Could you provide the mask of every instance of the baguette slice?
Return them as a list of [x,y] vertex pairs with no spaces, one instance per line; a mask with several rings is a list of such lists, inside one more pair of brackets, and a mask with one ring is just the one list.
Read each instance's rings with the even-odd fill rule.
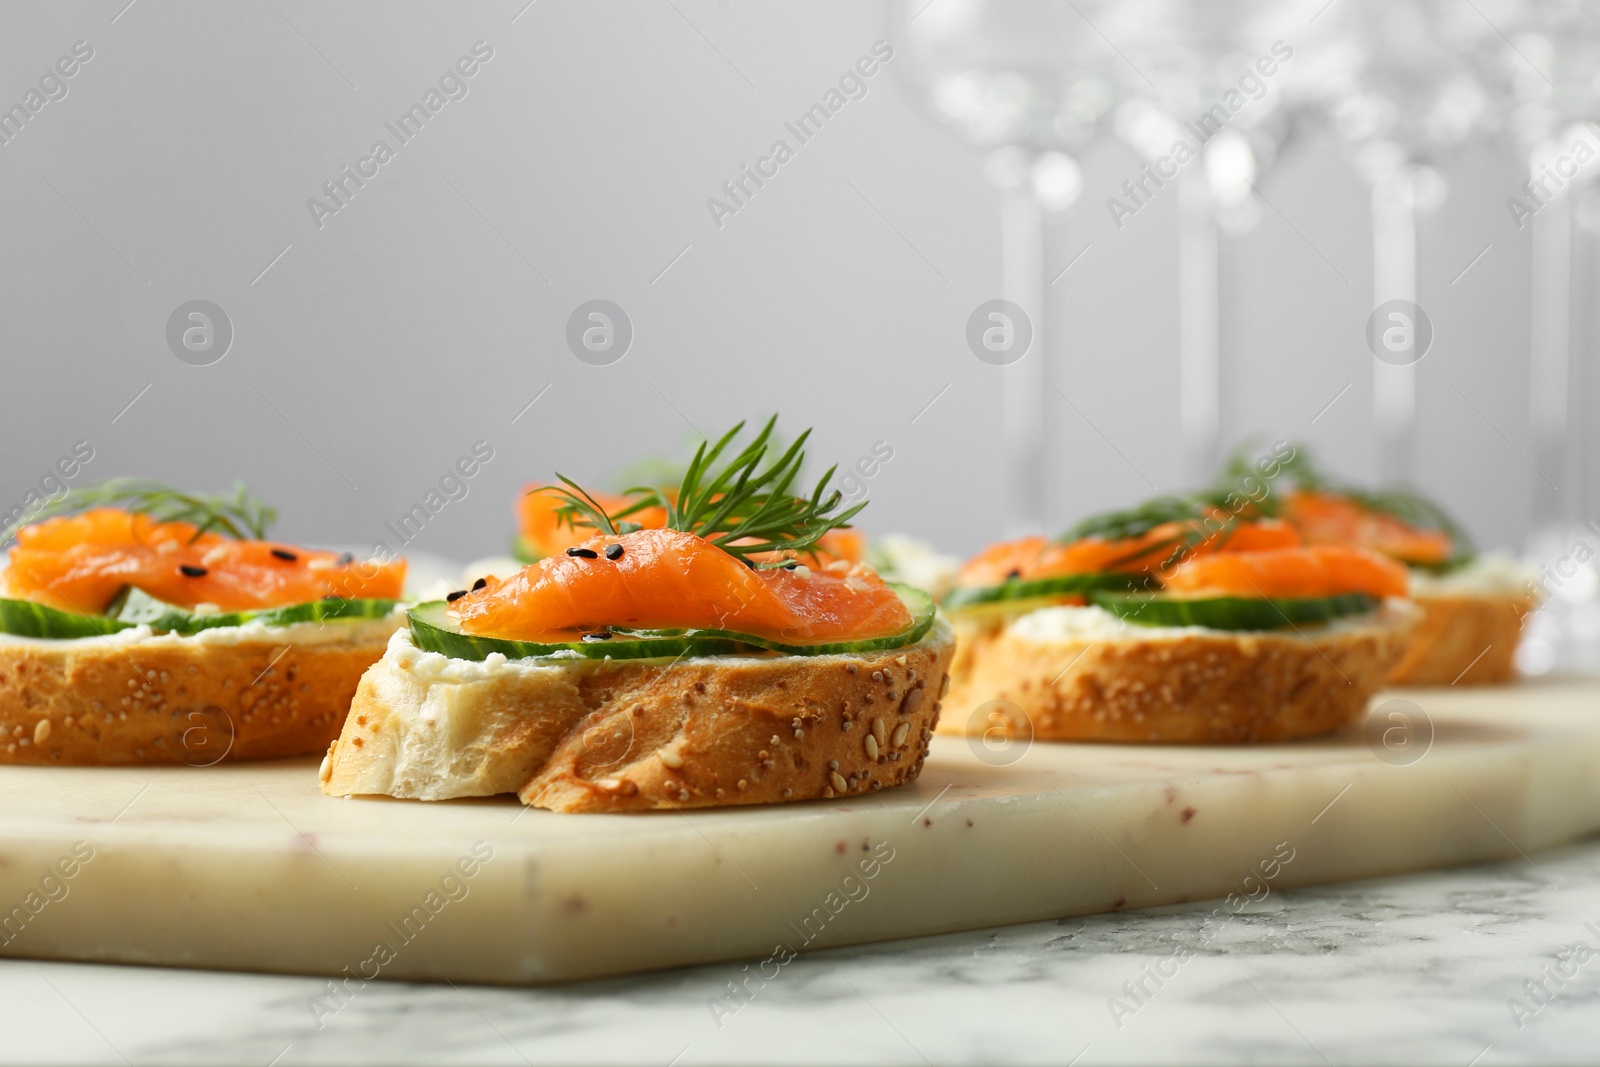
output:
[[389,636],[404,620],[399,613],[382,619],[333,621],[272,627],[261,624],[205,631],[194,636],[154,635],[142,628],[103,637],[63,640],[0,637],[0,763],[97,765],[180,764],[206,766],[222,761],[306,755],[322,751],[336,734],[362,673],[382,655]]
[[774,803],[866,793],[910,782],[921,772],[954,648],[948,625],[940,620],[922,641],[884,652],[818,656],[760,655],[687,658],[673,662],[581,659],[508,661],[497,655],[479,663],[417,650],[408,630],[395,633],[383,658],[364,675],[343,730],[320,769],[325,794],[377,795],[428,800],[516,793],[525,804],[565,812],[615,812]]
[[1273,741],[1332,733],[1362,718],[1370,700],[1402,654],[1419,612],[1409,601],[1390,600],[1376,612],[1325,626],[1278,631],[1232,632],[1187,627],[1157,628],[1125,624],[1098,608],[1053,607],[1018,615],[989,610],[951,613],[959,644],[942,732],[1067,741],[1226,743]]
[[1525,592],[1476,592],[1444,593],[1420,592],[1413,595],[1424,614],[1405,653],[1390,675],[1390,684],[1402,686],[1446,686],[1460,684],[1503,684],[1515,678],[1515,658],[1524,619],[1538,606],[1537,597]]

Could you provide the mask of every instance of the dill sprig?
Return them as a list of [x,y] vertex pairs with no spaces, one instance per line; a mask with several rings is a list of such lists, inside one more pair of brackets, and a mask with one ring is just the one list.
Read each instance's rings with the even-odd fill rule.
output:
[[[610,513],[575,481],[557,473],[562,485],[543,486],[534,492],[553,492],[565,501],[557,513],[570,527],[587,526],[614,535],[640,529],[629,517],[651,507],[666,511],[666,528],[697,535],[754,567],[783,567],[785,557],[758,563],[751,557],[765,553],[803,554],[815,548],[827,532],[848,526],[866,502],[840,510],[843,492],[828,487],[837,467],[830,467],[807,497],[793,492],[804,462],[809,428],[781,452],[774,443],[775,415],[750,443],[724,461],[724,456],[747,424],[740,422],[714,443],[702,441],[674,490],[645,485],[624,489],[625,505]],[[768,463],[771,452],[779,456]]]
[[[196,526],[195,538],[212,531],[238,539],[264,539],[278,512],[251,495],[243,482],[237,482],[229,494],[201,494],[189,493],[153,480],[118,478],[71,489],[57,500],[48,503],[19,523],[19,527],[60,515],[77,513],[96,507],[119,507],[133,513],[146,515],[158,522],[185,522]],[[6,540],[16,532],[13,527],[5,531]]]
[[1270,493],[1249,490],[1247,476],[1254,473],[1247,458],[1241,460],[1237,453],[1221,476],[1209,487],[1189,493],[1161,495],[1132,508],[1091,516],[1074,525],[1058,539],[1064,544],[1090,537],[1113,541],[1141,538],[1166,525],[1179,527],[1173,536],[1136,548],[1128,555],[1111,562],[1110,566],[1122,567],[1159,557],[1153,568],[1162,571],[1176,566],[1199,544],[1212,539],[1224,544],[1242,523],[1278,516],[1281,508]]
[[1139,538],[1164,525],[1179,524],[1182,529],[1174,536],[1139,547],[1110,563],[1111,567],[1123,567],[1144,561],[1149,563],[1148,569],[1163,569],[1173,566],[1197,544],[1218,531],[1202,529],[1212,514],[1207,505],[1196,496],[1167,495],[1152,499],[1136,507],[1087,517],[1068,529],[1059,539],[1063,543],[1070,543],[1090,537],[1097,537],[1109,542]]
[[1288,477],[1298,489],[1344,497],[1369,511],[1395,518],[1417,529],[1441,532],[1451,539],[1452,558],[1432,566],[1436,569],[1449,569],[1470,561],[1476,554],[1476,547],[1470,535],[1454,516],[1434,501],[1410,488],[1397,486],[1374,489],[1364,489],[1331,477],[1317,465],[1304,445],[1296,444],[1292,458],[1281,465],[1281,475]]

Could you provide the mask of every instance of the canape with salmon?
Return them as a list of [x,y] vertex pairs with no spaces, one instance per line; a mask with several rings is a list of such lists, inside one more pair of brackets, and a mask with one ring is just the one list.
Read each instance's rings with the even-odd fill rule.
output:
[[208,765],[229,760],[315,754],[336,736],[362,673],[382,655],[389,637],[405,620],[397,607],[406,571],[404,560],[364,560],[267,539],[275,514],[238,487],[231,496],[192,495],[155,482],[120,479],[71,491],[19,530],[0,579],[0,763]]
[[1375,550],[1405,565],[1411,573],[1411,596],[1424,612],[1405,654],[1390,676],[1392,685],[1504,684],[1515,676],[1515,657],[1524,619],[1538,605],[1529,568],[1500,553],[1479,553],[1464,528],[1438,504],[1410,490],[1366,490],[1333,480],[1313,464],[1304,446],[1299,446],[1295,461],[1286,467],[1280,489],[1284,517],[1309,544],[1352,544]]
[[[568,547],[504,577],[483,577],[445,600],[412,608],[407,626],[363,679],[341,734],[322,765],[323,790],[332,795],[384,795],[428,800],[513,793],[529,805],[569,812],[626,811],[754,804],[856,795],[893,787],[917,777],[925,757],[953,649],[950,631],[926,593],[887,583],[868,565],[820,555],[823,538],[844,528],[863,505],[844,508],[827,472],[808,496],[795,493],[806,434],[778,455],[770,421],[748,446],[732,451],[744,425],[701,447],[673,490],[646,489],[606,502],[568,480],[543,490],[560,501],[559,520],[579,532]],[[637,518],[653,509],[661,521],[647,528]]]
[[[858,527],[831,529],[821,538],[807,563],[868,562],[884,579],[910,585],[940,597],[948,589],[961,560],[944,554],[926,542],[898,533],[870,540]],[[520,566],[563,553],[589,535],[591,528],[573,526],[561,519],[562,499],[542,491],[542,483],[529,483],[516,504],[517,531],[511,539],[508,556],[490,556],[470,562],[463,573],[463,581],[469,586],[479,577],[512,571]],[[657,456],[632,468],[631,480],[659,489],[664,498],[670,499],[683,475],[683,464]],[[893,448],[881,441],[873,445],[872,454],[859,457],[853,470],[846,468],[845,485],[855,478],[858,493],[863,479],[871,477],[893,454]],[[635,488],[622,493],[590,491],[595,504],[606,511],[622,511],[645,489]],[[666,520],[666,508],[646,503],[626,517],[643,528],[661,528]]]
[[1135,510],[1088,519],[1059,539],[1027,538],[994,546],[967,562],[944,604],[959,642],[942,730],[982,736],[1084,741],[1237,743],[1312,736],[1340,730],[1365,713],[1367,703],[1400,656],[1417,611],[1407,600],[1406,568],[1375,552],[1353,546],[1309,545],[1262,501],[1233,506],[1230,493],[1157,499]]

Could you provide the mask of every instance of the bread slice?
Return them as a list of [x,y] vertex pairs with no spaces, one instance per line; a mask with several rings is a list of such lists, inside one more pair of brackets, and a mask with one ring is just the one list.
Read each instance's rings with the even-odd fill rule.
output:
[[582,659],[509,661],[497,655],[479,663],[417,650],[407,630],[395,634],[384,657],[363,677],[342,732],[322,764],[323,791],[336,796],[375,795],[431,800],[516,793],[525,804],[565,812],[615,812],[771,803],[860,794],[902,784],[917,777],[926,756],[953,650],[950,628],[940,620],[921,642],[889,651],[847,655],[797,656],[770,654],[685,658],[674,662]]
[[100,765],[127,764],[207,766],[221,761],[304,755],[322,752],[337,733],[362,673],[382,655],[388,639],[404,618],[398,614],[376,620],[341,620],[276,627],[257,624],[205,631],[193,636],[155,635],[143,627],[108,636],[66,640],[0,637],[0,763]]
[[1515,678],[1515,656],[1524,619],[1538,606],[1535,596],[1524,592],[1477,592],[1443,593],[1420,592],[1413,595],[1423,614],[1407,649],[1389,677],[1390,684],[1404,686],[1432,686],[1502,684]]
[[1227,743],[1272,741],[1327,734],[1358,720],[1402,653],[1418,612],[1408,601],[1391,600],[1374,613],[1319,627],[1239,633],[1188,627],[1157,628],[1128,625],[1098,608],[1051,607],[1021,614],[982,609],[951,614],[959,646],[942,731],[994,737],[1073,741]]

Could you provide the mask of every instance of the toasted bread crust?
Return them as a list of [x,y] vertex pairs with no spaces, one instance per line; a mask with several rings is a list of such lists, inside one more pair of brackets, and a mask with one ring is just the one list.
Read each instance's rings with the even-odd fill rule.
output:
[[1359,720],[1401,653],[1416,613],[1386,607],[1372,626],[1284,633],[1193,631],[1161,636],[1132,635],[1039,642],[1019,636],[1003,615],[954,613],[958,649],[942,732],[1069,741],[1223,743],[1271,741],[1327,734]]
[[333,795],[385,795],[430,800],[514,792],[527,804],[562,812],[615,812],[759,804],[858,794],[903,784],[919,774],[940,709],[939,699],[954,646],[942,625],[919,644],[885,652],[844,656],[703,657],[676,662],[591,661],[496,672],[459,680],[422,675],[409,666],[417,654],[399,634],[384,659],[363,678],[342,733],[323,763],[323,791]]
[[301,645],[270,641],[228,644],[181,639],[158,642],[38,641],[0,644],[0,763],[97,765],[168,764],[211,765],[215,762],[312,754],[323,750],[336,734],[363,671],[382,655],[385,637],[358,641]]
[[1515,678],[1515,657],[1524,618],[1536,607],[1536,599],[1523,593],[1469,595],[1418,595],[1415,599],[1424,614],[1405,653],[1389,677],[1390,685],[1431,686],[1502,684]]

